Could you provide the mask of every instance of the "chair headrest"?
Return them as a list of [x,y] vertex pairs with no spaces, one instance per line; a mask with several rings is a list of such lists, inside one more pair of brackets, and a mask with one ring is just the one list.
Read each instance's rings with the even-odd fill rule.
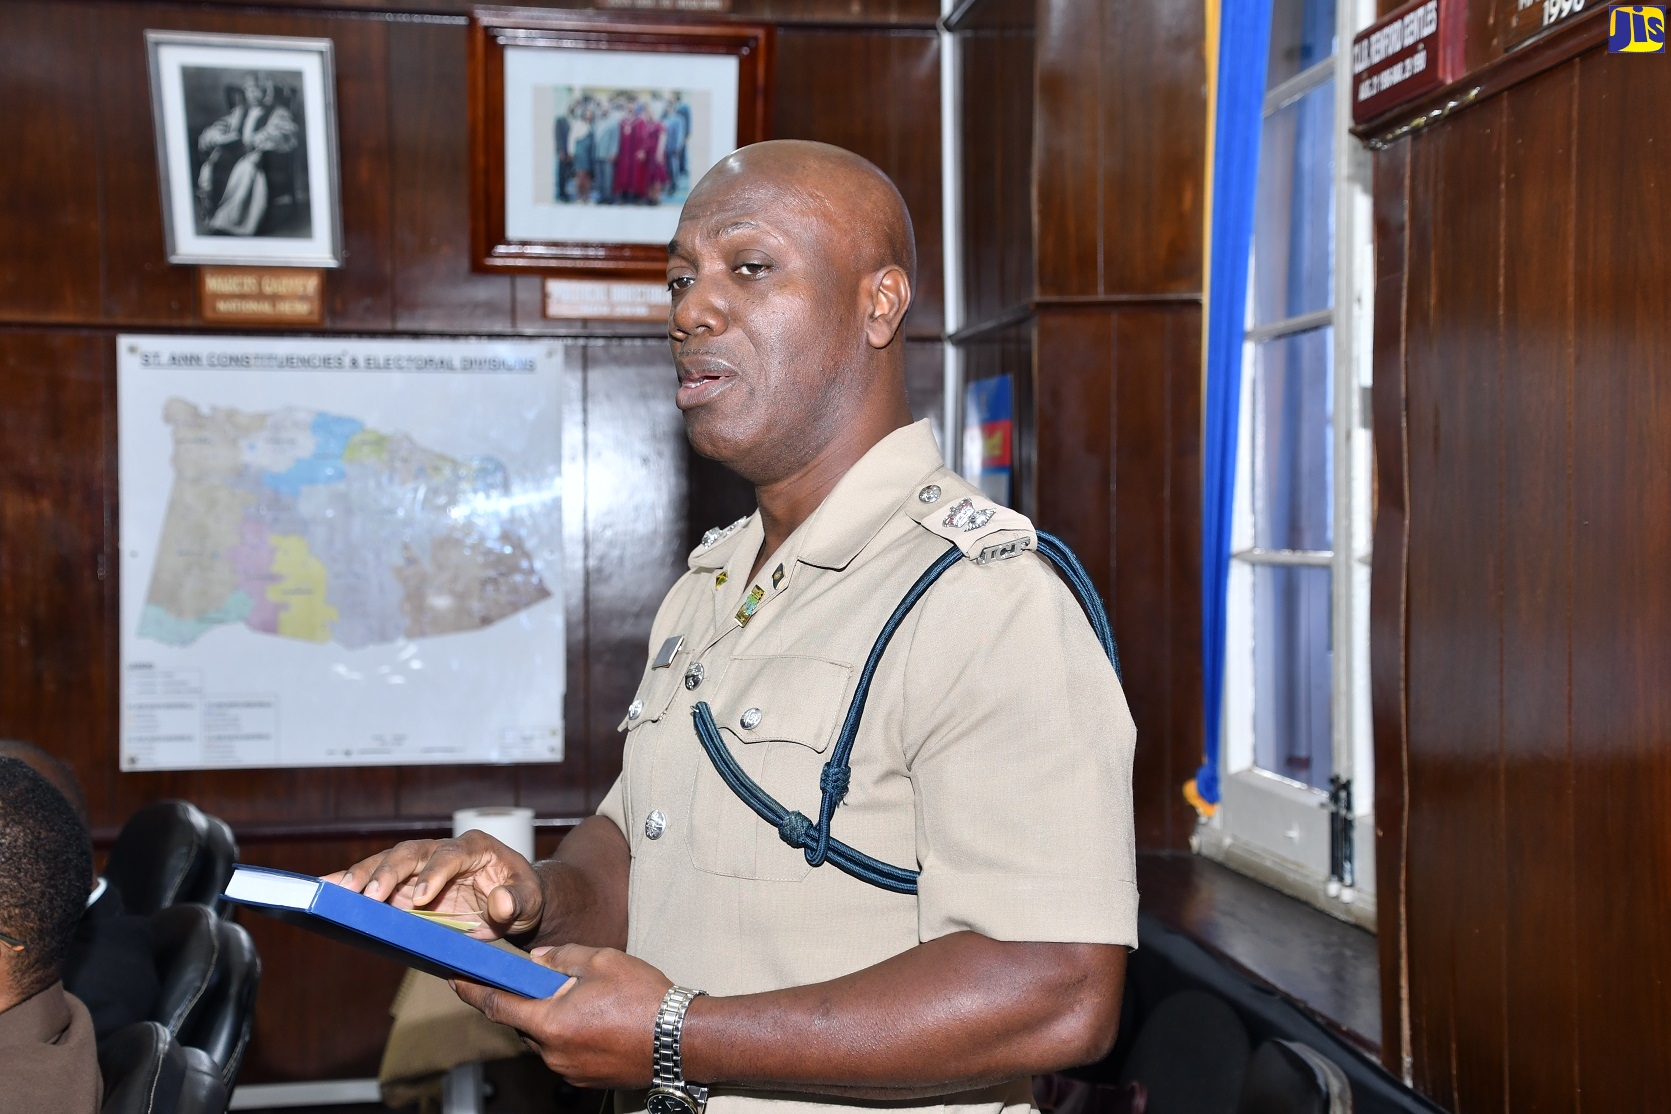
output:
[[198,860],[211,836],[207,818],[195,805],[181,800],[161,800],[142,807],[123,826],[108,858],[104,876],[119,890],[127,911],[145,916],[178,900],[180,892],[198,870]]
[[1274,1039],[1265,1041],[1250,1059],[1236,1114],[1350,1114],[1352,1107],[1350,1085],[1342,1070],[1322,1054],[1300,1042]]

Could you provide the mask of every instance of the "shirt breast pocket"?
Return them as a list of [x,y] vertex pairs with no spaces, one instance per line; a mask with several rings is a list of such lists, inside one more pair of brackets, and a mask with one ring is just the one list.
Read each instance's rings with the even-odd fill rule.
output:
[[[728,666],[721,688],[709,701],[721,738],[746,774],[783,806],[816,819],[820,802],[820,773],[844,713],[852,669],[849,665],[806,656],[735,657]],[[700,753],[691,806],[691,856],[696,869],[722,876],[758,880],[797,881],[811,871],[802,850],[783,843],[775,828],[755,814],[724,782],[705,753]]]
[[688,653],[682,649],[675,654],[670,665],[657,668],[652,664],[646,667],[635,695],[617,729],[632,732],[646,724],[659,722],[665,715],[682,681]]

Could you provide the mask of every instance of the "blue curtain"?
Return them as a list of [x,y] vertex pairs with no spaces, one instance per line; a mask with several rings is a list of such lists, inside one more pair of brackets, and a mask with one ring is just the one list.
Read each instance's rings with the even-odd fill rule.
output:
[[1271,0],[1222,0],[1217,80],[1206,363],[1202,555],[1202,623],[1204,675],[1204,757],[1195,780],[1195,792],[1209,805],[1219,802],[1219,756],[1223,702],[1227,597],[1244,327],[1271,17]]

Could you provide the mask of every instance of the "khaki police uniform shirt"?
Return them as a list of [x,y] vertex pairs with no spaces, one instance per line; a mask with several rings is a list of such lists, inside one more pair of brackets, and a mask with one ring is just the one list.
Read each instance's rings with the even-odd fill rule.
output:
[[[999,940],[1137,945],[1137,903],[1130,777],[1135,730],[1115,674],[1066,582],[1030,548],[1037,540],[1026,517],[994,504],[944,465],[926,422],[893,432],[867,453],[751,580],[749,574],[764,538],[758,514],[704,539],[657,613],[649,645],[651,657],[627,716],[624,772],[598,810],[621,828],[631,846],[628,949],[683,985],[732,996],[824,981],[870,966],[936,937],[968,929]],[[921,870],[917,896],[890,893],[824,865],[816,869],[731,792],[712,767],[695,734],[691,707],[706,700],[728,748],[746,772],[785,807],[818,817],[821,774],[876,636],[911,585],[952,544],[966,554],[922,598],[896,633],[875,676],[852,756],[850,788],[832,823],[832,836],[884,862]],[[719,1088],[709,1100],[715,1114],[807,1114],[868,1105],[858,1100],[752,1094]],[[1028,1080],[921,1104],[923,1110],[990,1114],[1031,1105]],[[673,639],[683,639],[664,666],[655,657]]]

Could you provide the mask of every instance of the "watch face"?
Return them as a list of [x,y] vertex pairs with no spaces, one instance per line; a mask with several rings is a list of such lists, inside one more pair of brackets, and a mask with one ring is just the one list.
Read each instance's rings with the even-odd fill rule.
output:
[[700,1109],[691,1097],[681,1091],[664,1086],[659,1086],[649,1091],[646,1102],[647,1114],[700,1114]]

